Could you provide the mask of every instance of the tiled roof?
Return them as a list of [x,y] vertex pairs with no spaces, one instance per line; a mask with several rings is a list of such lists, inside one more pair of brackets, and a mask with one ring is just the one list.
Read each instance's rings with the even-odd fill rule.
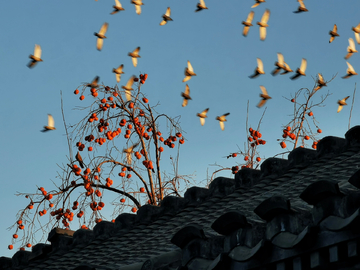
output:
[[[121,214],[114,223],[101,222],[95,226],[93,231],[80,229],[75,232],[59,229],[53,230],[49,235],[50,245],[39,244],[33,247],[32,252],[19,251],[11,258],[0,257],[0,269],[171,269],[227,269],[227,265],[232,265],[233,269],[247,269],[259,267],[259,256],[267,249],[268,256],[263,259],[264,263],[276,265],[274,269],[306,269],[293,262],[292,268],[285,267],[289,262],[285,259],[299,260],[294,250],[310,239],[319,239],[320,243],[326,243],[325,239],[334,238],[333,234],[337,235],[357,222],[357,215],[356,211],[360,212],[360,194],[356,179],[360,177],[360,126],[355,126],[345,134],[345,138],[325,137],[318,143],[317,150],[298,148],[290,153],[287,160],[276,158],[267,158],[261,166],[261,170],[243,169],[236,174],[234,179],[219,177],[210,184],[209,189],[194,187],[188,189],[183,198],[169,197],[165,198],[160,207],[146,205],[140,208],[137,214]],[[347,238],[338,236],[339,243],[358,236],[352,231]],[[321,258],[311,253],[309,259],[315,261]],[[320,248],[321,244],[317,242],[312,244]],[[333,254],[338,247],[334,245],[332,250]],[[347,246],[355,245],[352,241]],[[347,181],[353,176],[353,181]]]

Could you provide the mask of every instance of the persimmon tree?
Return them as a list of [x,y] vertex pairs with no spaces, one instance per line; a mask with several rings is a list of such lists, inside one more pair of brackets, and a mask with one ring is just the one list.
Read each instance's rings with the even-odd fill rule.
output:
[[[91,83],[86,83],[80,86],[74,92],[84,104],[87,100],[85,97],[90,89],[90,97],[92,101],[85,106],[79,108],[81,112],[85,112],[83,117],[77,124],[70,126],[65,125],[69,146],[69,162],[61,167],[61,172],[57,174],[61,183],[55,183],[55,188],[51,190],[39,186],[35,193],[18,193],[17,195],[26,197],[29,201],[25,208],[19,211],[16,222],[11,228],[15,229],[12,245],[17,241],[22,241],[21,248],[30,247],[34,240],[34,231],[43,230],[43,237],[51,227],[76,228],[89,228],[103,219],[102,210],[107,206],[104,201],[110,193],[116,194],[112,204],[114,215],[118,215],[127,207],[134,213],[143,204],[157,205],[167,195],[179,196],[180,181],[187,183],[188,178],[178,174],[178,161],[180,145],[185,142],[179,122],[179,117],[173,118],[165,114],[156,113],[155,106],[150,106],[148,99],[141,90],[147,79],[147,74],[140,74],[139,78],[134,76],[128,81],[127,85],[120,88],[116,85],[111,87],[97,83],[98,78]],[[162,155],[166,148],[175,150],[177,146],[177,153],[176,158],[171,158],[174,171],[173,176],[161,171]],[[24,232],[22,238],[18,235],[20,231]],[[43,215],[49,215],[48,219],[44,219]],[[72,153],[75,147],[77,154]],[[166,131],[160,130],[160,125]],[[9,244],[10,250],[14,246]],[[132,81],[136,87],[132,87]],[[77,218],[78,222],[74,223]]]

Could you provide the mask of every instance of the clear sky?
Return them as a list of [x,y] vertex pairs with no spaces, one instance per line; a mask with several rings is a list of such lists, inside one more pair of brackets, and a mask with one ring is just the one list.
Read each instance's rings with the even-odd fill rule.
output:
[[[207,176],[220,167],[209,166],[214,163],[224,166],[231,166],[241,162],[243,158],[227,159],[223,157],[243,147],[246,137],[246,104],[250,102],[249,125],[255,128],[266,106],[267,108],[260,131],[267,143],[259,149],[261,158],[271,157],[282,151],[277,140],[281,138],[283,126],[291,120],[294,105],[283,97],[289,98],[300,88],[313,88],[316,74],[320,72],[327,81],[337,74],[334,80],[315,94],[314,103],[329,91],[332,95],[328,97],[323,108],[317,108],[313,111],[319,126],[324,131],[317,138],[329,135],[343,137],[348,128],[350,109],[355,83],[359,81],[359,75],[343,80],[347,67],[345,58],[349,38],[354,38],[352,27],[360,23],[359,14],[360,4],[358,0],[339,1],[333,0],[304,1],[309,12],[293,14],[300,4],[295,0],[268,0],[252,10],[253,0],[205,1],[209,9],[195,13],[197,0],[176,1],[172,0],[144,1],[141,15],[136,15],[134,6],[129,0],[120,2],[125,10],[111,16],[113,0],[101,0],[51,1],[45,0],[21,1],[2,1],[0,11],[0,23],[2,30],[0,48],[1,99],[0,114],[2,128],[0,129],[1,189],[0,255],[11,257],[18,247],[11,251],[6,250],[14,230],[5,230],[14,223],[16,212],[29,202],[23,197],[15,197],[15,192],[35,192],[37,187],[54,188],[52,181],[59,183],[57,176],[61,165],[67,163],[68,148],[61,113],[61,90],[63,94],[64,110],[67,123],[74,124],[84,117],[83,111],[73,110],[77,106],[89,104],[91,95],[82,102],[72,92],[83,83],[91,81],[95,76],[99,76],[102,83],[113,86],[117,83],[111,69],[124,63],[124,74],[119,85],[123,85],[131,75],[148,74],[148,79],[142,89],[152,104],[160,103],[156,110],[171,116],[180,116],[186,142],[180,150],[179,174],[194,174],[194,181],[202,187]],[[293,81],[289,79],[290,75],[271,76],[279,51],[283,54],[286,61],[294,71],[299,67],[302,58],[307,58],[306,76]],[[184,69],[189,59],[196,74],[188,83],[192,99],[184,109],[180,94],[185,90]],[[271,12],[265,41],[259,40],[259,28],[256,24],[267,8]],[[104,22],[110,23],[102,51],[97,50],[94,32],[98,32]],[[33,69],[28,69],[29,55],[33,53],[35,44],[41,45],[43,62],[38,63]],[[242,36],[242,22],[251,10],[255,12],[253,24],[247,37]],[[352,115],[351,127],[360,123],[360,93],[357,92]],[[271,98],[261,110],[255,106],[259,101],[260,85],[265,85]],[[46,133],[39,132],[47,121],[47,113],[53,114],[57,130]],[[256,67],[256,58],[262,58],[265,74],[253,79],[248,78]],[[127,53],[141,46],[138,66],[134,68]],[[201,126],[196,113],[210,107],[205,125]],[[338,114],[336,101],[349,95],[348,105]],[[158,25],[170,5],[172,21],[163,26]],[[230,112],[223,132],[215,117]],[[329,45],[329,32],[336,23],[338,27],[339,36]],[[360,72],[359,53],[355,53],[349,60],[356,71]],[[164,169],[171,170],[168,161],[164,159]],[[218,175],[232,177],[228,170]]]

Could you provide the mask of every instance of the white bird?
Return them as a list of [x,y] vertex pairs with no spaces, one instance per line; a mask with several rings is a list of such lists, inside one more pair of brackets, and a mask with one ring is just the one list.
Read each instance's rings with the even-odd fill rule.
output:
[[173,21],[171,17],[170,18],[171,14],[171,10],[170,7],[168,7],[165,14],[162,15],[163,20],[160,23],[160,25],[164,25],[168,22],[166,21]]
[[302,63],[301,61],[300,69],[299,67],[296,71],[296,74],[293,76],[289,78],[292,80],[296,79],[302,75],[302,76],[306,76],[305,72],[306,70],[307,64],[307,60],[304,58],[302,58]]
[[192,66],[190,62],[191,61],[187,61],[187,67],[186,67],[184,72],[185,76],[185,79],[184,77],[183,82],[185,82],[191,79],[192,76],[196,76],[196,72],[195,74]]
[[342,110],[343,106],[347,105],[346,100],[351,96],[348,96],[342,99],[343,100],[338,100],[338,102],[337,102],[339,106],[338,105],[337,113],[338,113]]
[[260,26],[259,28],[260,34],[260,38],[261,40],[265,40],[266,36],[266,27],[270,26],[267,23],[269,19],[270,14],[270,10],[266,9],[262,17],[260,22],[258,22],[256,23]]
[[265,87],[261,85],[260,88],[262,92],[260,95],[261,99],[262,98],[261,100],[257,106],[259,108],[260,108],[265,104],[268,99],[271,99],[271,97],[269,96]]
[[102,49],[103,43],[103,39],[107,38],[106,37],[105,34],[107,30],[108,26],[108,23],[105,22],[102,26],[99,32],[100,33],[96,33],[95,31],[94,35],[98,37],[97,42],[97,49],[100,51]]
[[265,73],[263,69],[263,63],[261,59],[259,58],[257,58],[257,68],[255,70],[254,74],[248,77],[251,78],[255,78],[261,74],[265,74]]
[[121,74],[124,74],[123,70],[122,72],[124,65],[122,65],[124,64],[120,65],[117,69],[113,68],[112,72],[115,73],[117,82],[119,83],[121,79]]
[[348,54],[345,57],[345,59],[347,59],[351,57],[353,53],[354,53],[358,52],[355,47],[355,43],[353,39],[351,38],[349,38],[349,47],[348,45],[347,50]]
[[86,85],[88,87],[93,88],[97,88],[98,86],[99,76],[96,76],[92,82]]
[[122,11],[126,9],[122,8],[122,6],[120,2],[118,1],[120,0],[115,0],[115,5],[113,6],[114,10],[112,13],[109,13],[112,15],[120,11]]
[[348,66],[347,73],[348,74],[342,77],[342,78],[346,79],[354,75],[358,75],[355,71],[351,64],[347,62],[346,62]]
[[301,6],[299,6],[297,11],[294,11],[294,13],[308,12],[306,11],[308,11],[305,6],[303,2],[303,0],[298,0],[298,1],[300,5]]
[[216,117],[216,120],[218,120],[220,125],[220,127],[223,131],[224,129],[224,122],[228,120],[226,120],[226,116],[227,116],[231,113],[227,113],[221,116]]
[[190,90],[188,85],[186,83],[185,92],[182,92],[181,95],[184,99],[183,100],[182,107],[185,107],[187,104],[189,99],[191,100],[190,94]]
[[246,36],[247,36],[250,26],[254,26],[252,25],[252,21],[254,16],[254,11],[251,11],[248,15],[246,21],[243,21],[242,23],[244,26],[243,31],[243,35]]
[[133,148],[134,150],[135,146],[136,148],[139,143],[137,143],[131,146],[126,149],[123,149],[123,153],[126,153],[126,161],[128,165],[129,163],[129,166],[132,162],[132,153],[134,152]]
[[129,52],[128,55],[128,56],[132,57],[132,62],[135,68],[137,65],[137,58],[141,58],[140,54],[139,56],[140,47],[137,47],[133,52]]
[[133,85],[135,76],[133,75],[128,81],[126,85],[125,86],[121,86],[121,88],[125,90],[125,95],[127,100],[130,101],[131,99],[131,90],[133,90],[132,85]]
[[37,63],[38,62],[42,62],[43,60],[41,59],[41,55],[42,51],[40,45],[35,44],[34,53],[34,54],[29,56],[29,57],[31,60],[28,65],[29,68],[33,68]]
[[315,89],[314,90],[314,91],[318,91],[320,89],[325,86],[327,86],[326,82],[324,81],[323,77],[319,72],[318,74],[317,85]]
[[135,9],[137,14],[140,15],[141,13],[141,5],[144,5],[144,3],[142,3],[142,0],[131,0],[131,3],[135,5]]
[[197,115],[200,119],[200,122],[202,126],[205,124],[205,118],[207,118],[207,113],[209,109],[208,107],[207,109],[206,109],[200,113],[197,113]]
[[284,58],[282,54],[281,53],[277,53],[277,56],[278,60],[279,61],[275,62],[275,67],[276,65],[275,69],[270,73],[274,76],[276,75],[281,71],[279,70],[284,69]]
[[251,7],[251,8],[255,8],[256,7],[262,3],[266,2],[264,1],[266,0],[255,0],[256,3],[252,6]]
[[338,25],[334,24],[333,28],[329,33],[331,36],[329,42],[330,43],[334,40],[336,36],[340,36],[339,35],[337,32],[337,26]]
[[205,4],[204,0],[200,0],[200,3],[197,4],[197,9],[194,11],[196,12],[200,11],[204,9],[208,9]]
[[44,126],[44,129],[41,131],[44,132],[51,130],[55,130],[56,129],[54,125],[54,120],[51,114],[48,114],[48,122],[47,126]]

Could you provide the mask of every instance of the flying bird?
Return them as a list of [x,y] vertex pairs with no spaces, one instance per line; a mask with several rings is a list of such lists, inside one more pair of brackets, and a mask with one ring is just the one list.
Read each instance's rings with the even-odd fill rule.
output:
[[346,62],[348,66],[347,73],[348,74],[342,77],[342,78],[346,79],[354,75],[358,75],[355,71],[351,64],[347,62]]
[[314,90],[314,91],[318,91],[320,89],[325,86],[327,86],[326,82],[324,81],[323,77],[319,72],[318,74],[317,85],[315,89]]
[[261,100],[257,106],[259,108],[260,108],[265,104],[268,99],[271,99],[271,97],[269,96],[265,87],[261,85],[260,88],[262,92],[260,95],[261,99],[262,98]]
[[355,38],[358,44],[360,44],[360,25],[359,23],[356,27],[352,27],[353,32],[354,30]]
[[115,0],[115,5],[113,6],[114,10],[112,13],[109,13],[112,15],[119,12],[120,11],[122,11],[126,9],[122,8],[122,6],[120,2],[118,1],[120,0]]
[[126,158],[127,164],[129,164],[130,165],[132,161],[132,157],[133,149],[140,143],[136,143],[126,149],[123,149],[123,153],[126,153]]
[[223,131],[224,129],[224,122],[228,120],[226,120],[226,116],[227,116],[231,113],[227,113],[221,116],[216,117],[216,120],[218,120],[220,125],[220,127]]
[[266,27],[270,26],[267,23],[269,19],[270,14],[270,10],[266,9],[262,17],[260,22],[258,22],[256,23],[260,26],[259,28],[260,34],[260,38],[262,41],[265,40],[266,36]]
[[183,80],[183,82],[185,82],[191,79],[192,76],[196,76],[196,74],[194,73],[192,65],[191,65],[190,61],[187,61],[187,67],[185,69],[185,73],[184,71],[185,77]]
[[280,74],[282,75],[286,74],[290,72],[294,72],[293,71],[285,61],[284,63],[284,67],[283,68],[284,72]]
[[348,54],[345,57],[345,59],[349,59],[352,55],[354,53],[358,52],[355,47],[355,44],[353,39],[351,38],[349,38],[349,47],[348,45],[347,50]]
[[182,92],[181,95],[184,99],[183,100],[182,107],[185,107],[187,104],[189,99],[190,101],[191,99],[190,94],[190,90],[188,85],[186,83],[185,92]]
[[99,76],[96,76],[92,82],[86,85],[88,87],[93,88],[97,88],[98,86]]
[[339,106],[338,105],[337,113],[338,113],[342,110],[343,106],[347,105],[346,100],[351,96],[348,96],[342,99],[343,100],[338,100],[338,102],[337,102]]
[[266,2],[264,1],[266,0],[255,0],[256,3],[252,6],[251,7],[251,8],[255,8],[256,7],[262,3]]
[[43,60],[41,59],[41,55],[42,51],[40,45],[35,44],[34,53],[34,54],[29,56],[29,57],[31,60],[28,65],[29,68],[33,68],[37,63],[38,62],[42,62]]
[[163,20],[160,23],[160,25],[164,25],[168,22],[166,21],[173,21],[171,17],[169,16],[171,16],[171,12],[170,7],[168,7],[165,14],[162,15]]
[[124,74],[123,70],[122,72],[124,65],[122,65],[124,64],[120,65],[117,69],[113,68],[112,72],[115,73],[117,82],[119,83],[121,79],[121,74]]
[[200,113],[197,113],[197,115],[200,119],[200,122],[202,126],[205,124],[205,118],[207,118],[207,113],[209,109],[208,107],[207,109],[206,109]]
[[84,163],[82,158],[79,152],[80,151],[78,151],[75,157],[77,161],[78,161],[81,168],[84,168]]
[[133,75],[128,81],[126,85],[125,86],[121,86],[121,88],[125,90],[125,95],[127,100],[130,101],[131,99],[131,92],[129,91],[133,90],[132,85],[133,85],[135,76]]
[[276,75],[281,71],[279,70],[284,69],[284,58],[282,54],[281,53],[277,53],[277,56],[278,60],[279,61],[275,62],[275,67],[276,65],[275,69],[270,73],[274,76]]
[[251,11],[248,15],[246,21],[243,21],[242,24],[244,25],[243,32],[243,36],[247,36],[250,26],[254,26],[252,25],[252,21],[254,16],[254,11]]
[[264,70],[263,69],[263,64],[261,59],[259,58],[257,58],[257,68],[255,70],[254,74],[248,77],[251,78],[255,78],[261,74],[265,74]]
[[102,49],[103,43],[103,39],[106,38],[105,34],[107,30],[108,26],[108,23],[105,22],[102,26],[99,32],[100,33],[96,33],[95,31],[94,35],[98,37],[97,40],[97,49],[100,51]]
[[303,2],[303,0],[298,0],[298,1],[300,5],[301,6],[299,6],[297,11],[294,11],[294,13],[308,12],[306,11],[308,11],[305,6]]
[[337,32],[337,26],[338,25],[334,24],[333,28],[329,33],[331,36],[329,42],[330,43],[334,40],[336,36],[340,36],[339,35]]
[[197,9],[194,11],[196,12],[200,11],[204,9],[208,9],[205,4],[204,0],[200,0],[200,3],[197,4]]
[[292,80],[296,79],[302,75],[302,76],[306,76],[305,72],[307,65],[307,60],[304,58],[302,58],[302,63],[301,61],[300,69],[299,67],[296,71],[296,74],[289,78]]
[[141,13],[141,5],[144,5],[144,3],[142,3],[142,0],[131,0],[131,3],[135,5],[135,9],[137,14],[140,15]]
[[54,120],[51,114],[48,114],[48,122],[47,126],[44,126],[44,130],[43,128],[42,132],[46,132],[50,130],[54,130],[56,129],[54,125]]
[[128,56],[132,57],[132,62],[135,68],[137,65],[137,58],[141,58],[140,54],[139,56],[140,47],[137,47],[133,52],[129,52],[128,55]]

